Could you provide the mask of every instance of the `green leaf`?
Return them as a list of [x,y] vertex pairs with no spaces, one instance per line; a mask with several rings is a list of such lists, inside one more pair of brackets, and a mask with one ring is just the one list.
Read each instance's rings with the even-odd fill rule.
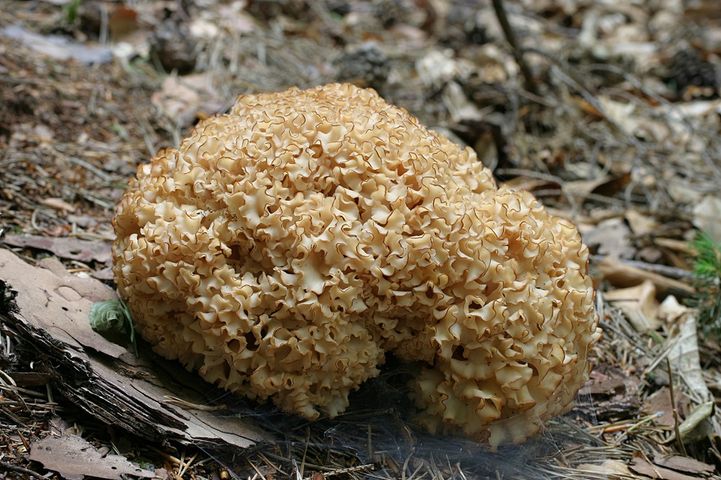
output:
[[134,327],[131,314],[126,304],[121,299],[96,302],[91,309],[89,322],[92,329],[115,343],[120,343],[127,341],[132,344],[134,353],[137,355],[137,347]]

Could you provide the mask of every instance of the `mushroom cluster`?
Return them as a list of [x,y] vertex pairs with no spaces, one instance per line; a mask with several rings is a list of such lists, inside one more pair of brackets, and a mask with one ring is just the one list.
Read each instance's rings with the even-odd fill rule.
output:
[[389,105],[373,91],[340,83],[310,89],[241,96],[229,113],[203,120],[178,148],[160,151],[149,164],[142,164],[119,205],[113,222],[117,238],[113,245],[114,271],[120,295],[127,301],[140,334],[164,357],[176,359],[211,383],[254,399],[270,399],[283,410],[311,418],[339,415],[348,405],[348,393],[378,373],[386,353],[424,365],[411,390],[424,424],[433,431],[461,431],[491,445],[521,441],[537,431],[545,419],[565,411],[588,374],[588,351],[599,335],[592,285],[587,270],[588,252],[573,224],[549,214],[531,194],[498,187],[470,148],[462,148],[420,124],[409,112]]

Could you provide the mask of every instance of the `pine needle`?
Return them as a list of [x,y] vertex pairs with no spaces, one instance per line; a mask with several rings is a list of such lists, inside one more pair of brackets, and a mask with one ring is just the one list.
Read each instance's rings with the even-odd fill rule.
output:
[[698,307],[700,311],[700,324],[705,333],[714,335],[721,338],[721,244],[717,243],[706,232],[700,232],[692,242],[692,246],[696,253],[696,257],[694,265],[694,272],[697,278],[698,288]]

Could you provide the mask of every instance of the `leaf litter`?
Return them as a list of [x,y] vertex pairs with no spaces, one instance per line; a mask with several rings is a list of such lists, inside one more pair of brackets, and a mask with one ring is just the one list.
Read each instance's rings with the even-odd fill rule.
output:
[[[23,36],[0,35],[0,238],[25,263],[1,249],[4,269],[0,324],[0,467],[31,478],[43,465],[29,461],[31,447],[49,437],[51,420],[59,414],[85,426],[79,437],[101,452],[125,442],[121,452],[131,460],[141,453],[174,478],[264,478],[290,476],[310,478],[718,478],[721,461],[721,416],[714,406],[721,392],[721,340],[703,330],[692,300],[710,290],[695,281],[692,241],[698,228],[717,240],[717,190],[721,180],[719,85],[713,73],[721,53],[721,37],[712,0],[615,3],[578,0],[507,1],[503,2],[532,76],[525,79],[488,1],[434,0],[183,2],[81,3],[74,19],[60,2],[10,0],[0,7],[0,29],[22,28]],[[463,440],[432,438],[412,429],[392,406],[398,373],[391,369],[354,397],[355,408],[338,420],[309,424],[217,392],[155,357],[140,344],[138,357],[92,331],[86,318],[93,301],[113,298],[112,289],[89,277],[109,279],[106,256],[113,207],[135,169],[159,148],[176,143],[199,118],[225,110],[237,94],[317,84],[344,78],[376,88],[388,101],[406,107],[425,123],[471,146],[502,182],[530,190],[553,211],[580,224],[591,245],[604,338],[594,352],[595,371],[570,414],[554,421],[536,441],[492,455]],[[36,45],[55,45],[55,36],[65,40],[55,47],[71,56],[95,46],[115,57],[106,63],[53,58]],[[222,444],[236,446],[235,455],[222,450]]]

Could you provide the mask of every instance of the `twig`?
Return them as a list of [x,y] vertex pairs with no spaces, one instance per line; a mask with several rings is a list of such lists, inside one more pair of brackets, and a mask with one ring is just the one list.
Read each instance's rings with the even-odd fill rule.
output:
[[674,420],[674,432],[676,439],[677,447],[684,456],[688,455],[686,451],[685,446],[681,437],[679,425],[679,417],[675,399],[675,393],[674,389],[672,371],[670,361],[666,356],[666,365],[667,371],[669,378],[669,385],[670,397],[672,409]]
[[113,177],[109,175],[97,167],[93,165],[86,161],[76,157],[68,156],[67,160],[71,163],[81,167],[87,170],[96,176],[102,181],[107,182],[112,182]]
[[[650,272],[659,274],[669,278],[687,280],[691,280],[695,279],[694,273],[680,268],[659,264],[654,264],[640,261],[623,259],[619,261],[626,265]],[[600,262],[602,261],[607,257],[599,255],[591,255],[591,260],[595,262]]]
[[25,475],[42,480],[47,480],[42,475],[34,471],[27,468],[18,466],[2,461],[0,461],[0,467],[12,471],[25,474]]
[[[333,476],[346,475],[350,473],[367,471],[368,470],[372,470],[376,468],[374,464],[363,464],[359,465],[330,471],[323,473],[323,477],[327,478]],[[306,477],[306,480],[313,478],[312,476],[310,477]]]
[[532,93],[539,96],[539,90],[530,68],[524,59],[523,54],[518,45],[515,34],[507,16],[503,2],[503,0],[492,0],[494,10],[506,40],[511,47],[513,56],[521,71],[526,83],[526,88]]

